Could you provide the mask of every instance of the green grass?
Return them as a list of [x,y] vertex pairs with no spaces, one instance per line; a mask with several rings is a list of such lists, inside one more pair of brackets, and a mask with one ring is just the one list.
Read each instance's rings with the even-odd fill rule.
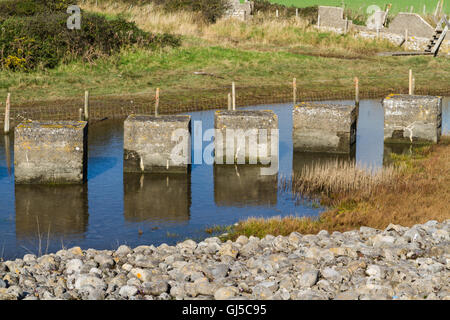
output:
[[[450,60],[446,58],[420,57],[373,57],[361,59],[351,59],[329,58],[307,55],[286,51],[260,51],[215,46],[185,47],[154,52],[141,49],[125,50],[111,57],[98,60],[93,65],[77,61],[53,69],[28,73],[0,71],[0,96],[5,96],[8,91],[12,93],[13,103],[18,104],[32,100],[49,100],[60,98],[81,97],[87,88],[92,95],[127,94],[153,92],[156,87],[160,87],[163,95],[173,92],[188,91],[195,95],[197,91],[227,86],[234,80],[238,86],[289,85],[295,76],[300,91],[309,91],[329,93],[352,89],[353,78],[358,75],[362,90],[368,90],[404,87],[408,86],[408,69],[413,69],[416,76],[416,88],[441,88],[450,82]],[[202,70],[218,77],[196,76],[194,72]]]
[[[423,11],[424,5],[426,5],[426,13],[434,13],[438,0],[393,0],[389,1],[383,0],[333,0],[268,0],[273,3],[277,3],[289,6],[293,5],[299,7],[304,7],[316,5],[336,6],[340,6],[344,3],[346,8],[357,10],[363,9],[362,10],[366,11],[367,7],[371,5],[378,5],[383,10],[387,3],[392,3],[391,11],[392,13],[405,12],[409,12],[412,5],[414,7],[413,11],[417,13],[422,13]],[[443,12],[450,13],[450,1],[444,1]]]

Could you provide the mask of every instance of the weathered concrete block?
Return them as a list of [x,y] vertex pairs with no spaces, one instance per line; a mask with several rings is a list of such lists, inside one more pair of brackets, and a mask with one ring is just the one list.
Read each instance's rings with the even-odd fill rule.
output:
[[189,169],[191,157],[191,149],[190,128],[191,118],[187,115],[164,115],[160,116],[144,115],[130,115],[124,123],[124,172],[179,172],[186,173]]
[[87,229],[89,216],[88,209],[88,193],[87,184],[82,185],[15,185],[15,220],[16,234],[18,238],[34,238],[41,233],[48,234],[51,238],[56,237],[58,242],[62,237],[82,237]]
[[221,206],[263,206],[268,207],[277,205],[278,179],[278,174],[266,175],[261,175],[261,166],[255,165],[216,165],[214,167],[214,197],[216,205]]
[[126,221],[135,222],[151,221],[158,222],[184,222],[189,220],[190,215],[191,199],[190,174],[155,173],[153,174],[131,173],[124,173],[124,216]]
[[19,124],[15,129],[14,150],[15,182],[19,184],[23,183],[28,184],[34,183],[41,184],[65,184],[82,183],[86,181],[87,177],[87,151],[88,131],[87,122],[83,121],[29,121]]
[[228,3],[229,8],[226,12],[225,14],[226,16],[238,19],[244,21],[248,20],[252,15],[254,7],[254,5],[253,1],[246,1],[243,3],[240,2],[240,0],[229,0]]
[[407,28],[409,34],[407,35],[417,37],[430,38],[434,33],[434,28],[419,15],[415,13],[400,13],[390,22],[389,26],[388,31],[394,33],[404,35]]
[[314,152],[341,153],[351,153],[356,143],[356,107],[349,105],[307,103],[303,102],[294,108],[293,113],[293,147],[295,151]]
[[437,143],[441,137],[442,117],[442,98],[437,96],[398,95],[392,94],[383,99],[384,115],[384,140],[388,143],[406,142],[410,143],[431,142]]
[[319,26],[322,27],[328,27],[345,30],[347,27],[347,30],[351,29],[352,22],[344,19],[344,9],[341,7],[323,6],[319,6],[318,12]]
[[215,114],[215,161],[219,164],[227,164],[236,163],[243,164],[247,163],[254,164],[260,163],[267,164],[278,158],[278,117],[272,110],[248,110],[226,111],[218,110]]

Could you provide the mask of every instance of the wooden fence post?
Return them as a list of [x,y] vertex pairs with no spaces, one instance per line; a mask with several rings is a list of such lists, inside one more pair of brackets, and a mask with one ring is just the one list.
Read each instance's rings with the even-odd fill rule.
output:
[[155,116],[158,116],[159,103],[160,95],[160,89],[158,88],[156,89],[155,100]]
[[409,95],[412,95],[413,94],[413,90],[412,85],[413,87],[413,82],[412,69],[410,69],[409,72]]
[[232,109],[235,110],[236,110],[236,97],[235,86],[235,82],[232,82]]
[[85,121],[89,121],[89,91],[86,90],[85,92],[85,96],[84,111],[84,119]]
[[7,96],[5,108],[5,112],[4,127],[4,133],[7,134],[9,133],[10,129],[10,100],[11,94],[9,93],[8,92]]
[[297,95],[297,91],[296,78],[293,78],[293,102],[295,107]]
[[227,98],[228,96],[228,110],[232,110],[232,102],[231,93],[228,93]]

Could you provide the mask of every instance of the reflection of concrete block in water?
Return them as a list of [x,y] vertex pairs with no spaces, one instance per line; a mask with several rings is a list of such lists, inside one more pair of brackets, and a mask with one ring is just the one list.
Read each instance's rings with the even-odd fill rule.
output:
[[442,117],[442,98],[435,96],[396,95],[392,94],[383,99],[384,115],[384,141],[390,143],[409,143],[432,142],[437,143],[441,137]]
[[384,144],[383,157],[383,164],[386,165],[392,163],[391,153],[392,154],[411,154],[413,151],[413,145],[411,144],[397,143],[386,143]]
[[143,115],[130,115],[124,123],[124,172],[187,172],[191,160],[190,116],[186,115],[165,115],[161,116]]
[[324,164],[328,162],[335,162],[337,161],[342,162],[347,161],[349,162],[355,160],[355,154],[356,148],[353,148],[351,153],[346,154],[340,153],[336,154],[328,153],[322,153],[300,152],[293,152],[293,173],[300,172],[307,167]]
[[16,216],[15,221],[17,238],[37,237],[39,232],[41,237],[45,239],[49,233],[51,237],[67,237],[79,235],[83,235],[87,230],[89,214],[88,213],[88,198],[86,185],[65,185],[57,186],[35,185],[15,185],[15,198]]
[[15,183],[60,184],[83,183],[87,177],[87,122],[81,121],[30,121],[19,124],[15,129],[14,153]]
[[261,175],[261,166],[255,165],[214,165],[214,196],[216,205],[221,206],[272,206],[276,205],[277,201],[278,175]]
[[293,113],[293,146],[295,151],[316,152],[343,153],[350,153],[356,142],[356,110],[355,106],[309,103],[302,103],[294,108]]
[[229,164],[236,163],[243,164],[247,163],[254,164],[258,163],[265,164],[270,163],[272,159],[278,159],[278,117],[272,110],[252,110],[224,111],[220,110],[215,112],[215,159],[216,163],[220,164],[224,163]]
[[133,222],[151,221],[166,222],[180,222],[189,221],[191,200],[190,174],[161,174],[157,173],[149,174],[124,173],[124,210],[125,220]]

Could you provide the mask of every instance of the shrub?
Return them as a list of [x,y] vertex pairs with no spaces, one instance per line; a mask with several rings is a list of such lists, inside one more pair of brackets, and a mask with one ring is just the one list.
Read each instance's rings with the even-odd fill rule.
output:
[[182,10],[187,11],[196,12],[200,12],[206,21],[212,23],[216,22],[219,18],[223,16],[230,6],[228,0],[122,0],[122,2],[128,3],[134,5],[139,5],[153,3],[162,6],[166,11],[170,12]]
[[318,14],[318,6],[314,6],[306,7],[299,8],[294,6],[284,6],[286,5],[272,3],[267,0],[254,0],[254,10],[265,13],[273,13],[278,9],[280,14],[287,17],[291,17],[296,15],[296,9],[298,9],[298,15],[303,18],[307,20],[311,23],[316,23]]
[[49,14],[39,14],[28,17],[11,17],[0,19],[0,41],[1,67],[15,71],[30,71],[40,66],[44,68],[54,68],[61,60],[68,60],[80,57],[89,61],[103,55],[110,55],[124,47],[134,45],[152,49],[163,46],[180,46],[180,38],[169,34],[156,35],[140,30],[135,24],[120,18],[109,20],[97,14],[83,13],[81,23],[81,30],[69,30],[66,25],[68,15],[64,13]]
[[39,13],[47,13],[61,12],[66,10],[74,2],[70,0],[8,0],[6,1],[0,2],[0,15],[5,17],[10,16],[31,16],[35,15]]

